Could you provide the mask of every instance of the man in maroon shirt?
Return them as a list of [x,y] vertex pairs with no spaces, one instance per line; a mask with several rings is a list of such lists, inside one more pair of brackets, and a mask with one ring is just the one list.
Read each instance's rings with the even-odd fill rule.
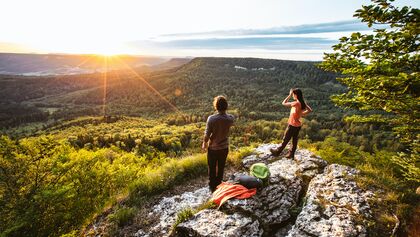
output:
[[228,153],[228,149],[229,145],[228,137],[230,128],[233,124],[235,118],[231,115],[226,113],[228,106],[226,98],[222,96],[218,96],[214,98],[213,105],[217,113],[212,115],[208,117],[202,147],[203,151],[207,148],[208,171],[209,177],[209,187],[212,192],[215,190],[218,185],[222,182],[223,178],[225,164]]

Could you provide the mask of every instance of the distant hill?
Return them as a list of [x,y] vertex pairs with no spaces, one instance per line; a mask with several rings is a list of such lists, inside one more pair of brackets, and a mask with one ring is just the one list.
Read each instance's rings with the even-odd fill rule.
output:
[[[80,74],[89,73],[100,72],[105,70],[105,57],[97,55],[77,55],[55,54],[24,54],[0,53],[0,74],[24,75],[33,76],[58,75]],[[110,70],[123,69],[126,67],[121,61],[131,67],[150,66],[155,66],[162,63],[166,63],[168,59],[159,57],[133,56],[118,56],[119,60],[114,60],[111,56],[106,63]]]
[[[289,111],[281,106],[281,102],[291,87],[301,87],[309,103],[317,113],[313,116],[331,119],[342,118],[342,112],[332,104],[329,97],[333,94],[342,92],[346,89],[335,80],[336,75],[325,72],[316,67],[315,62],[307,62],[249,58],[196,58],[181,66],[163,70],[151,70],[144,68],[132,70],[118,70],[107,73],[40,77],[0,76],[0,122],[5,126],[15,125],[30,121],[42,121],[48,119],[72,118],[83,115],[119,115],[142,116],[159,116],[177,111],[186,114],[192,114],[202,118],[211,113],[212,97],[221,94],[228,96],[232,112],[239,116],[253,118],[278,119],[280,115],[286,116]],[[166,68],[168,64],[181,64],[186,61],[174,59],[161,67]]]
[[168,61],[163,63],[152,66],[153,69],[156,70],[163,70],[178,67],[183,65],[191,61],[193,59],[191,58],[173,58]]
[[329,97],[332,93],[336,93],[346,90],[335,79],[337,75],[323,71],[316,67],[316,63],[311,62],[249,58],[197,58],[173,72],[157,72],[151,75],[150,79],[160,90],[164,94],[179,107],[185,110],[193,110],[200,109],[204,111],[208,110],[213,97],[220,94],[227,96],[231,102],[232,107],[241,111],[256,112],[263,114],[275,113],[281,108],[281,102],[288,93],[291,88],[299,87],[303,90],[306,98],[319,109],[330,109],[331,105]]

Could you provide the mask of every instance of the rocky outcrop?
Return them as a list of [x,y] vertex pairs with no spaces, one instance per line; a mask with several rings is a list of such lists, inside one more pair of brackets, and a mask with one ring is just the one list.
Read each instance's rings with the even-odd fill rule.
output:
[[293,174],[300,169],[294,161],[287,159],[282,159],[268,165],[270,173],[269,185],[263,188],[254,196],[248,199],[233,199],[227,202],[224,209],[230,212],[236,212],[245,213],[250,216],[259,221],[266,231],[268,231],[272,225],[278,225],[288,220],[291,216],[289,210],[297,205],[302,188],[302,178]]
[[[291,165],[290,167],[288,163],[284,164],[288,166],[285,170],[284,167],[280,167],[280,169],[274,169],[280,171],[284,171],[290,168],[293,170],[289,172],[287,172],[293,176],[302,176],[305,180],[310,180],[317,174],[323,171],[323,169],[327,164],[327,162],[319,157],[315,156],[314,154],[309,151],[305,149],[301,149],[296,151],[295,158],[295,164]],[[264,144],[255,149],[254,153],[248,156],[243,158],[242,162],[243,166],[248,171],[252,164],[259,162],[267,164],[267,165],[279,160],[285,160],[282,155],[277,157],[271,155],[270,149],[277,146],[274,144]]]
[[[292,227],[288,224],[292,218],[293,209],[298,208],[299,201],[307,184],[306,177],[312,177],[318,173],[322,172],[327,163],[320,158],[315,156],[307,150],[300,150],[296,152],[295,160],[272,156],[269,149],[275,145],[267,144],[257,148],[253,154],[244,158],[242,163],[246,171],[251,165],[258,162],[262,162],[267,164],[270,170],[270,174],[269,185],[258,191],[256,195],[248,199],[244,199],[240,200],[236,199],[229,200],[219,211],[214,211],[235,214],[239,213],[244,216],[253,220],[265,235],[271,235],[274,233],[287,233]],[[208,229],[208,223],[215,219],[200,212],[193,218],[180,225],[183,230],[179,234],[188,233],[187,236],[219,236],[217,235],[212,235],[207,231],[202,231],[202,229]],[[184,227],[188,225],[191,229],[187,232]],[[191,233],[203,233],[207,234],[195,235],[191,235]],[[237,218],[236,223],[242,220]],[[238,218],[244,218],[241,216],[235,216]],[[222,226],[230,226],[226,224]],[[214,220],[218,222],[221,220]]]
[[[207,209],[199,212],[176,228],[176,236],[266,236],[362,236],[366,234],[365,224],[363,220],[369,217],[369,206],[367,202],[373,193],[365,192],[358,188],[354,179],[357,171],[349,167],[338,165],[327,165],[327,162],[316,156],[309,151],[301,149],[296,152],[295,159],[288,159],[281,157],[273,157],[268,150],[275,145],[269,144],[259,146],[252,155],[243,158],[243,166],[246,172],[252,164],[259,162],[266,163],[270,170],[269,184],[258,191],[256,195],[248,199],[238,200],[233,198],[227,202],[219,209]],[[154,236],[165,236],[175,220],[177,212],[186,207],[194,208],[198,206],[200,201],[204,202],[210,196],[206,187],[184,196],[163,199],[156,207],[152,214],[160,216],[160,223],[151,229]],[[186,198],[188,196],[196,196],[196,199]],[[136,236],[148,236],[140,234]]]
[[144,218],[151,218],[154,216],[158,216],[159,220],[158,223],[151,228],[147,230],[139,229],[133,236],[140,237],[169,236],[170,230],[172,226],[175,222],[177,213],[186,208],[195,208],[205,202],[209,199],[211,195],[208,187],[204,187],[192,192],[186,192],[181,195],[177,195],[170,197],[166,197],[161,200],[158,204],[154,206],[153,210],[148,214],[149,216]]
[[227,214],[223,212],[213,209],[208,209],[200,212],[196,214],[193,218],[186,222],[182,223],[177,226],[177,236],[213,236],[236,237],[241,237],[245,236],[254,237],[258,237],[262,236],[263,232],[258,221],[254,220],[250,217],[245,216],[240,213]]
[[298,216],[292,230],[288,233],[287,237],[302,236],[366,236],[366,229],[363,222],[370,217],[370,208],[366,200],[372,197],[373,193],[361,191],[354,180],[357,170],[345,166],[333,164],[327,167],[324,173],[316,176],[310,182],[305,198],[306,202],[302,210]]

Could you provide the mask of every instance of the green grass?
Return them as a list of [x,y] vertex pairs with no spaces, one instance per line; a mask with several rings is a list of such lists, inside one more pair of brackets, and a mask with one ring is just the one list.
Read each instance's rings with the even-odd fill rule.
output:
[[205,154],[198,154],[178,159],[168,160],[160,166],[156,167],[145,167],[143,177],[135,181],[129,188],[130,193],[129,198],[129,202],[133,204],[140,204],[150,197],[170,188],[175,185],[179,184],[207,173],[207,163]]
[[135,216],[137,212],[137,209],[133,207],[122,207],[118,209],[114,213],[109,215],[108,217],[109,221],[121,227],[129,223]]
[[187,207],[189,208],[186,208],[177,213],[176,221],[175,222],[172,228],[172,231],[175,231],[176,228],[179,224],[184,222],[191,218],[191,217],[197,213],[197,211],[192,209],[193,208]]
[[252,154],[253,152],[253,146],[248,146],[250,147],[243,147],[235,151],[229,153],[227,163],[233,165],[234,168],[239,169],[242,167],[242,159],[247,156]]

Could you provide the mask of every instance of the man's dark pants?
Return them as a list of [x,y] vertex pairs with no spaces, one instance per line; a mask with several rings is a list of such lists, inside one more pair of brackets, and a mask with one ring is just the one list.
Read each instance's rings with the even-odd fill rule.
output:
[[214,150],[208,149],[207,158],[208,162],[209,184],[210,190],[213,192],[220,183],[222,182],[224,173],[224,169],[228,152],[228,148],[224,149],[218,150]]

